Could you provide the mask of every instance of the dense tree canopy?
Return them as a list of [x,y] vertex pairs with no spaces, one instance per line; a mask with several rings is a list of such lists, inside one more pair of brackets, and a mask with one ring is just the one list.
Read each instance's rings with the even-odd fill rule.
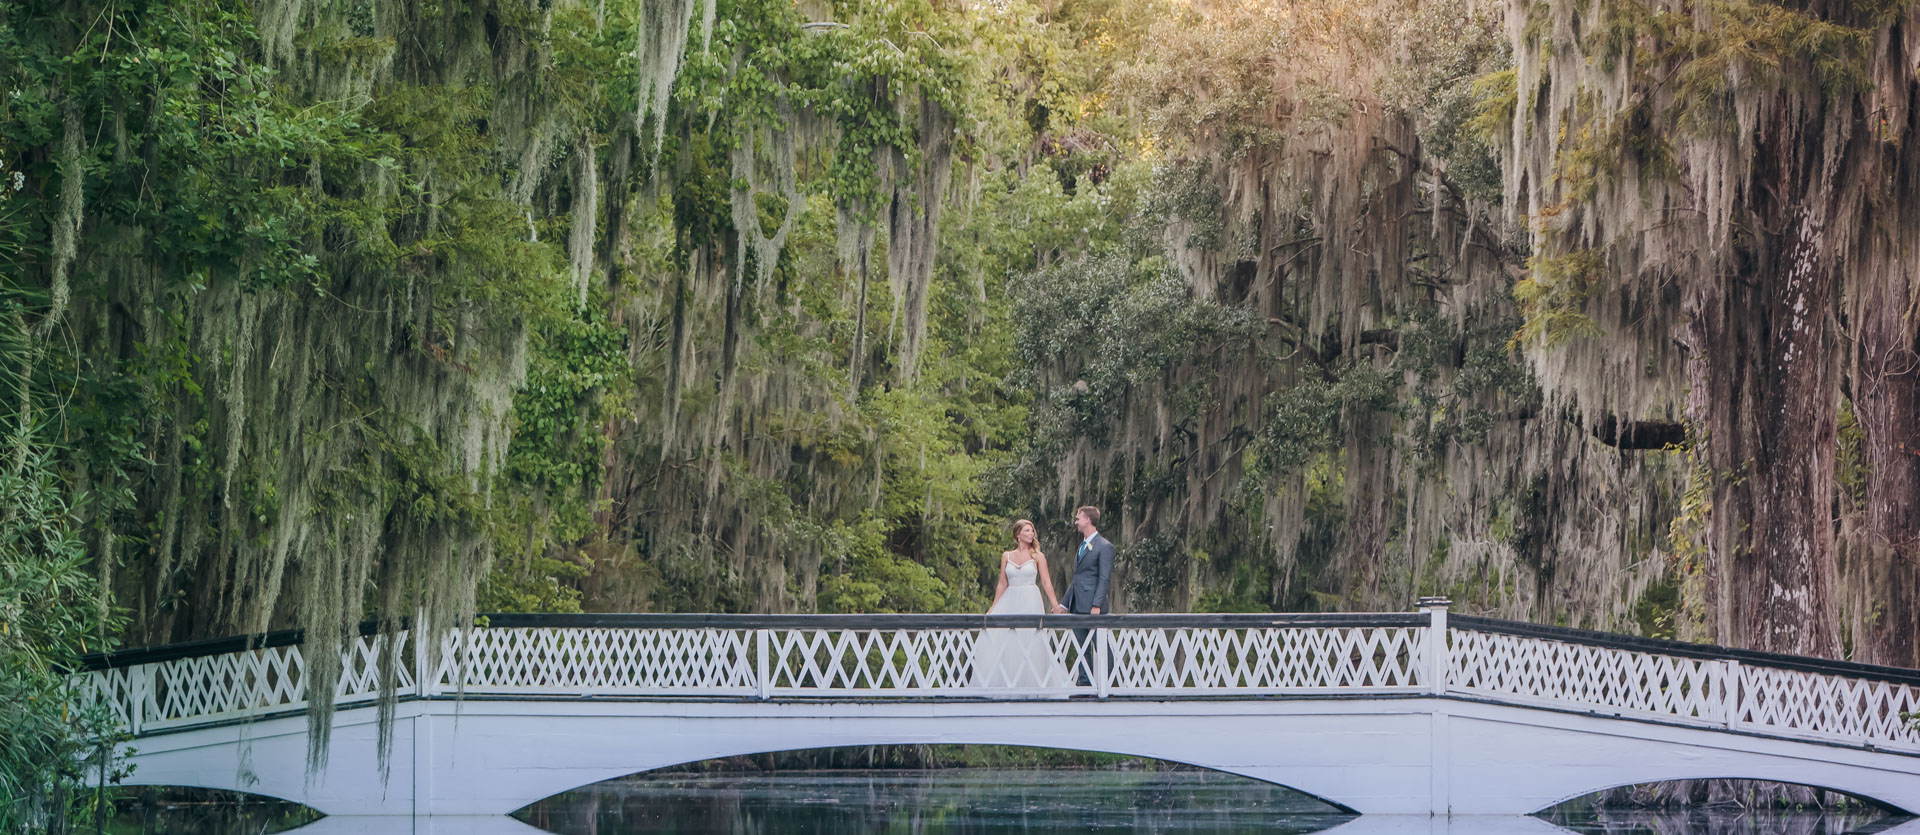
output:
[[480,610],[982,611],[1012,518],[1033,517],[1046,550],[1071,548],[1071,508],[1099,504],[1119,553],[1119,610],[1400,610],[1419,594],[1449,594],[1465,611],[1909,665],[1920,665],[1920,253],[1920,6],[1899,2],[1327,0],[685,0],[438,3],[359,0],[24,0],[0,15],[0,698],[33,732],[0,740],[0,784],[37,786],[0,823],[51,813],[58,775],[91,727],[50,710],[63,665],[84,649],[304,626],[325,653],[364,618],[454,629]]

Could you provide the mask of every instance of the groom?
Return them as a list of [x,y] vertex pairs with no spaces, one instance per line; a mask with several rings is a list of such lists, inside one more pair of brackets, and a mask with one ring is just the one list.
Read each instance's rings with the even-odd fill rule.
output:
[[[1113,544],[1098,533],[1097,525],[1101,514],[1097,507],[1083,506],[1076,511],[1074,525],[1083,538],[1078,550],[1066,593],[1055,607],[1056,613],[1099,614],[1109,611],[1108,601],[1115,551]],[[1076,645],[1080,647],[1083,660],[1090,656],[1092,648],[1088,641],[1088,628],[1074,629]],[[1078,681],[1079,686],[1089,686],[1088,664],[1075,665],[1079,668]]]

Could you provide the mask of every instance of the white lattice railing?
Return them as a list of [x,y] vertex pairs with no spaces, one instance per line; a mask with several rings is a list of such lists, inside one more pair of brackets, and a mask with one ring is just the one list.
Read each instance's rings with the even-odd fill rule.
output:
[[[302,709],[307,706],[309,672],[299,644],[282,645],[179,657],[98,669],[74,676],[81,703],[103,705],[122,725],[134,734]],[[390,637],[362,636],[349,641],[341,653],[341,665],[335,691],[335,704],[365,702],[380,694],[380,655],[390,644],[401,660],[396,664],[397,694],[414,694],[416,679],[410,633],[403,631]]]
[[1375,626],[1249,629],[1168,628],[1109,630],[1114,657],[1111,692],[1178,696],[1183,693],[1416,693],[1427,689],[1423,660],[1428,629],[1423,626]]
[[1423,687],[1419,660],[1427,630],[1416,624],[1245,627],[1142,626],[1116,629],[1025,628],[981,629],[977,617],[966,627],[875,627],[855,625],[861,618],[821,618],[822,628],[808,628],[808,618],[782,618],[780,628],[505,627],[476,630],[453,639],[433,681],[435,687],[469,693],[577,695],[681,695],[791,697],[1059,696],[1084,691],[1078,680],[1106,695],[1207,693],[1419,692]]
[[1739,697],[1728,724],[1736,728],[1785,732],[1813,738],[1843,740],[1920,750],[1920,732],[1906,716],[1920,714],[1920,687],[1890,682],[1741,665],[1737,669]]
[[[1333,615],[1164,615],[992,618],[965,616],[712,616],[698,615],[494,616],[491,626],[448,635],[436,653],[415,645],[405,630],[392,638],[396,696],[428,698],[469,694],[533,698],[599,696],[789,699],[878,698],[1056,698],[1078,693],[1107,697],[1394,695],[1444,696],[1920,752],[1920,734],[1901,714],[1920,710],[1920,673],[1462,617],[1449,621],[1443,602],[1413,614]],[[166,647],[95,658],[76,680],[82,701],[101,704],[135,734],[305,709],[308,674],[296,636],[280,635],[269,640]],[[378,695],[385,638],[370,635],[348,642],[335,702],[363,701]]]
[[1455,630],[1451,634],[1448,691],[1555,707],[1572,705],[1604,707],[1616,713],[1654,719],[1722,723],[1727,720],[1722,661],[1672,656],[1503,634]]
[[1630,638],[1472,618],[1449,628],[1447,692],[1503,702],[1881,748],[1920,752],[1920,730],[1908,716],[1920,713],[1920,672]]
[[593,695],[704,694],[718,696],[757,694],[752,630],[735,629],[618,629],[565,627],[481,629],[450,635],[432,683],[439,689],[491,694]]

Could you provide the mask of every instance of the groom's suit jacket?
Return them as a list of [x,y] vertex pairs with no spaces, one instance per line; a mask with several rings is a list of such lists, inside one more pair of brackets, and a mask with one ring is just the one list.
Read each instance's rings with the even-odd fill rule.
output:
[[1078,553],[1062,604],[1072,613],[1087,614],[1094,607],[1100,607],[1103,613],[1110,612],[1108,600],[1116,548],[1104,536],[1096,533],[1091,542],[1087,543],[1084,553]]

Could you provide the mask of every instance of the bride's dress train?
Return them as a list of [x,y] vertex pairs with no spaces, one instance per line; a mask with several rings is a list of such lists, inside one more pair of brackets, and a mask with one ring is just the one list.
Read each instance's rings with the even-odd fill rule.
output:
[[[970,686],[989,688],[1041,688],[1068,687],[1071,682],[1063,665],[1054,657],[1047,634],[1038,628],[984,629],[974,651]],[[1046,610],[1038,582],[1037,561],[1029,561],[1022,566],[1007,562],[1005,569],[1009,586],[987,614],[1045,614]]]

